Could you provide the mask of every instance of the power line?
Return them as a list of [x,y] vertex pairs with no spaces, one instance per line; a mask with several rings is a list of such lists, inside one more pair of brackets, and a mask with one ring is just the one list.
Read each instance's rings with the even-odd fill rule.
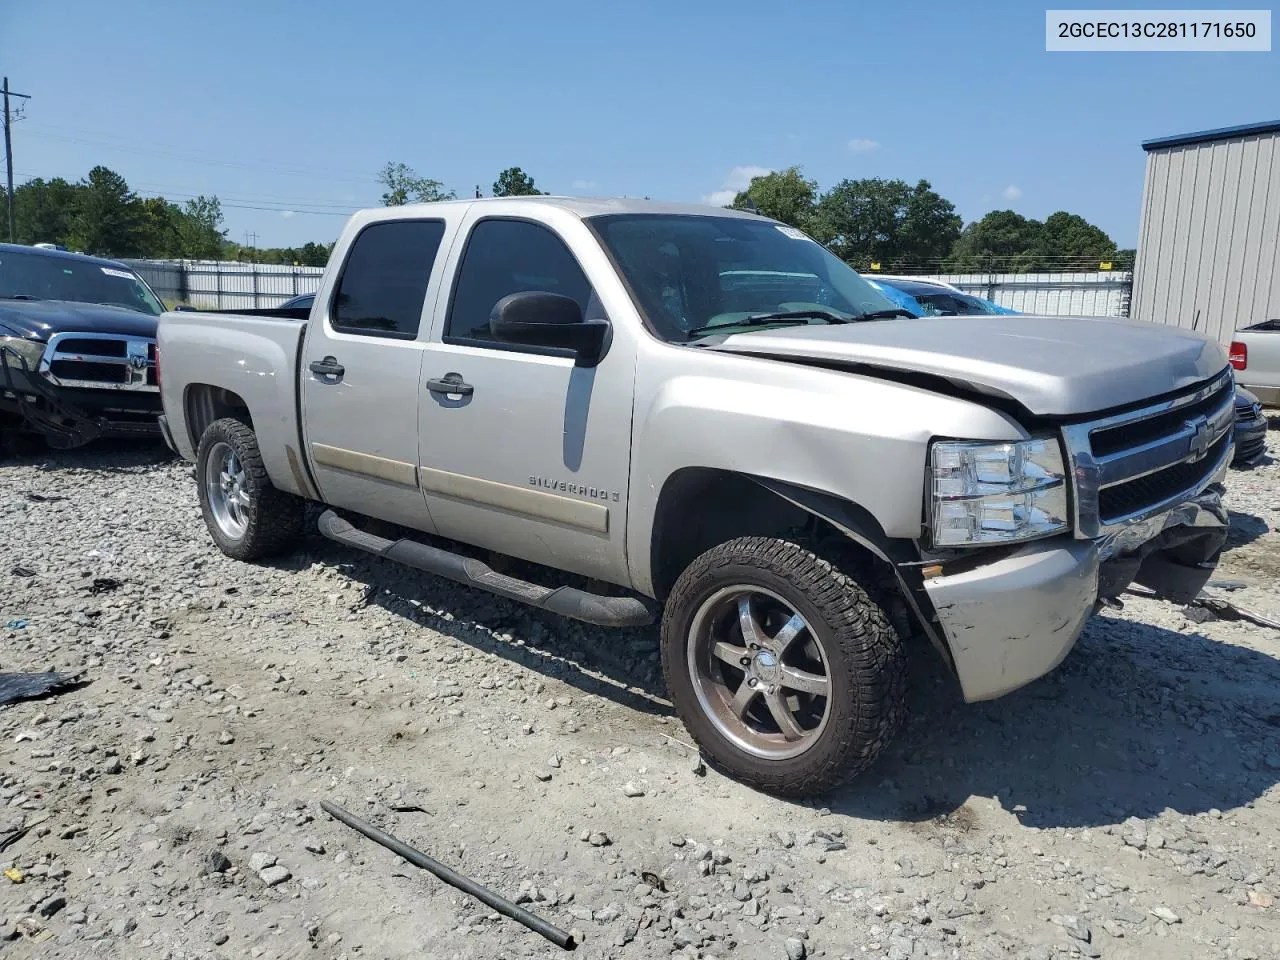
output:
[[366,174],[357,176],[353,170],[339,176],[334,172],[327,173],[305,167],[274,164],[267,162],[249,162],[215,158],[176,151],[150,149],[131,144],[114,143],[99,139],[35,132],[31,132],[31,136],[41,139],[90,146],[105,150],[196,164],[236,169],[242,169],[294,178],[339,182],[366,183],[377,183],[376,177]]
[[3,129],[5,144],[5,150],[7,185],[6,198],[9,242],[15,242],[16,231],[15,224],[13,170],[11,124],[10,100],[11,96],[30,100],[30,95],[23,94],[10,91],[8,78],[6,75],[3,79]]

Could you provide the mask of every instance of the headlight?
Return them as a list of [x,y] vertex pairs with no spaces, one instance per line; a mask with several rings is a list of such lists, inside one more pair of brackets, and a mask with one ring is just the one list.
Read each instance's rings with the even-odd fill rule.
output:
[[33,373],[37,370],[46,345],[40,342],[18,337],[0,335],[0,361],[16,369],[21,369],[23,360]]
[[1062,455],[1057,440],[1039,439],[1000,443],[957,441],[937,441],[931,446],[931,524],[933,545],[940,547],[972,546],[1022,541],[1059,533],[1069,529],[1067,491]]

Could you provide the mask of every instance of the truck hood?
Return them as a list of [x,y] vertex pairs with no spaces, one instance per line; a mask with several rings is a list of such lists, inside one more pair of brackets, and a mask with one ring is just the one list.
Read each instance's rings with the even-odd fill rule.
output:
[[0,300],[0,334],[23,337],[29,339],[44,341],[54,334],[67,332],[90,333],[114,333],[127,336],[155,337],[160,317],[110,305],[56,300]]
[[1011,315],[918,318],[795,327],[735,334],[707,344],[707,349],[790,361],[928,375],[942,378],[965,390],[1013,401],[1037,416],[1076,416],[1132,404],[1200,382],[1224,370],[1228,361],[1220,345],[1203,335],[1178,328],[1102,318]]

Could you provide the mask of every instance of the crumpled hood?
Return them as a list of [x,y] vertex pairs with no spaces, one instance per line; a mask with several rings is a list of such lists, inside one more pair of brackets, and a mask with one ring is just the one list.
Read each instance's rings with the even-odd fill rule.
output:
[[832,325],[800,326],[730,335],[722,341],[707,344],[707,349],[787,360],[870,366],[890,371],[933,375],[979,393],[1014,400],[1035,416],[1076,416],[1127,405],[1198,383],[1224,370],[1228,360],[1220,345],[1200,333],[1153,324],[1101,318],[985,315],[979,316],[929,317]]
[[122,335],[155,338],[160,317],[114,306],[70,301],[46,300],[0,300],[0,333],[44,341],[54,334],[66,332],[93,333],[114,333]]

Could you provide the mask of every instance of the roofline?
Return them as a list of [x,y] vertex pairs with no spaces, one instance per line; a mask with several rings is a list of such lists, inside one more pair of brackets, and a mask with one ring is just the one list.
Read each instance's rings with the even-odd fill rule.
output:
[[101,265],[132,269],[122,260],[100,257],[71,251],[37,247],[32,245],[5,242],[0,244],[0,251],[7,250],[24,253],[32,253],[57,258],[68,259]]
[[1213,142],[1249,136],[1280,133],[1280,120],[1219,128],[1146,140],[1141,145],[1143,150],[1149,152],[1159,149]]

